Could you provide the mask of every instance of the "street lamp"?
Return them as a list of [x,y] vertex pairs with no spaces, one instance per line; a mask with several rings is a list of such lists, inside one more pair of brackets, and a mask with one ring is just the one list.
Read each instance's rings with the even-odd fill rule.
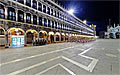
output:
[[74,12],[73,8],[72,10],[71,8],[68,12],[69,14],[73,14]]
[[87,20],[84,20],[83,23],[87,24]]

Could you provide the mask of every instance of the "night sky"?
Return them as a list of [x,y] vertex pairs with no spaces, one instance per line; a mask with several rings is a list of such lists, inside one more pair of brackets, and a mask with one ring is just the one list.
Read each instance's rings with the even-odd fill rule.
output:
[[101,1],[94,1],[96,0],[92,1],[94,0],[90,1],[82,0],[83,1],[77,0],[59,0],[59,1],[65,8],[70,9],[74,9],[75,11],[74,15],[81,19],[81,20],[85,20],[85,19],[87,20],[87,24],[91,25],[92,24],[97,25],[96,32],[97,30],[97,34],[98,36],[100,31],[105,31],[107,30],[107,26],[109,23],[109,19],[111,19],[111,24],[113,25],[115,22],[116,26],[119,22],[120,24],[119,15],[120,17],[119,12],[119,4],[120,2],[118,1],[103,1],[105,0]]

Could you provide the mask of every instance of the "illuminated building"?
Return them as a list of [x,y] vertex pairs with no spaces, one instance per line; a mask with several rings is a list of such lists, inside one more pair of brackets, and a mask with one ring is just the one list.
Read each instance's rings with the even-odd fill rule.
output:
[[84,23],[79,19],[72,14],[72,15],[67,12],[67,10],[62,7],[57,3],[53,2],[55,1],[47,0],[0,0],[0,40],[1,44],[0,45],[5,45],[6,47],[10,46],[14,46],[30,44],[35,40],[38,38],[43,38],[47,40],[48,42],[48,43],[60,41],[67,41],[72,36],[76,37],[80,35],[80,36],[83,35],[92,36],[94,35],[94,31],[88,25]]

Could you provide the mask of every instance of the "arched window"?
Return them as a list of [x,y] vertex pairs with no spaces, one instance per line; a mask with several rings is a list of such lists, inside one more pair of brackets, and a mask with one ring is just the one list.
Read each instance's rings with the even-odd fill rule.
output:
[[35,15],[33,15],[33,24],[36,24],[37,26],[37,16]]
[[42,25],[42,17],[39,17],[39,25]]
[[44,18],[44,26],[47,26],[47,20],[48,19]]
[[55,22],[55,27],[57,30],[57,22]]
[[2,29],[0,29],[0,35],[4,35],[4,30]]
[[31,23],[31,14],[27,13],[26,14],[26,23]]
[[63,29],[63,25],[61,23],[61,29]]
[[26,5],[31,7],[31,0],[26,0]]
[[24,22],[24,12],[19,10],[18,11],[18,21],[20,22]]
[[38,3],[38,10],[41,11],[42,11],[42,4],[40,3]]
[[5,10],[3,5],[0,5],[0,18],[4,19],[5,17]]
[[59,30],[60,26],[59,25],[61,24],[58,23],[57,27]]
[[47,6],[43,5],[43,12],[46,13],[46,7]]
[[10,7],[8,9],[8,19],[11,20],[15,21],[16,20],[16,16],[15,9],[14,9]]
[[36,0],[33,0],[32,4],[33,3],[32,7],[36,9],[37,9],[37,1]]
[[55,12],[55,18],[56,16],[56,10]]
[[50,20],[48,20],[48,27],[51,27],[50,22]]
[[63,21],[64,19],[64,14],[62,17]]
[[59,11],[58,13],[58,19],[59,17]]
[[24,0],[17,0],[18,2],[24,4]]
[[51,9],[51,15],[53,15],[53,9]]
[[54,21],[52,21],[52,28],[54,28]]
[[50,8],[48,6],[47,12],[50,16]]

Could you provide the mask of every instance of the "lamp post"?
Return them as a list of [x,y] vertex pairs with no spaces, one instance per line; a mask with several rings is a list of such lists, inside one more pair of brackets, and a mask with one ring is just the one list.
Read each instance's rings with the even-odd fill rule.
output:
[[96,37],[96,28],[95,30],[96,26],[97,25],[93,25],[92,23],[92,25],[94,28],[94,34]]

